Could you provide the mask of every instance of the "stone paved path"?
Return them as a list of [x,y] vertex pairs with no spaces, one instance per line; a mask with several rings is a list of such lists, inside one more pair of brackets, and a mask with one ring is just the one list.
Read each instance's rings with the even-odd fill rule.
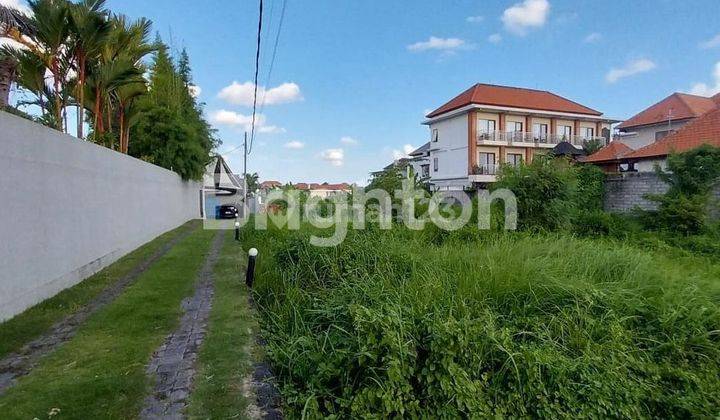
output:
[[213,240],[210,251],[200,272],[194,295],[184,300],[182,305],[185,312],[181,318],[179,327],[165,339],[164,343],[155,351],[147,368],[148,374],[156,379],[153,391],[146,399],[140,417],[146,419],[169,418],[175,419],[184,417],[182,412],[186,406],[196,372],[196,362],[199,349],[205,337],[208,319],[214,294],[213,269],[218,258],[223,244],[223,231],[218,231]]
[[132,269],[129,273],[105,289],[86,305],[67,317],[53,325],[49,331],[22,347],[18,353],[13,353],[0,360],[0,395],[15,383],[17,378],[28,374],[37,364],[41,358],[52,352],[75,336],[78,329],[89,317],[113,301],[145,271],[197,228],[200,224],[196,224],[193,228],[180,234],[165,244],[159,249]]

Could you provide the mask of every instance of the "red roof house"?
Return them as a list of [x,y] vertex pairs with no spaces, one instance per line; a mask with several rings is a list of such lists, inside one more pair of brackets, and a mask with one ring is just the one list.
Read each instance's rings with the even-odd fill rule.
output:
[[477,83],[437,109],[428,114],[426,118],[433,118],[471,104],[530,109],[600,116],[602,113],[550,92],[541,90],[485,84]]

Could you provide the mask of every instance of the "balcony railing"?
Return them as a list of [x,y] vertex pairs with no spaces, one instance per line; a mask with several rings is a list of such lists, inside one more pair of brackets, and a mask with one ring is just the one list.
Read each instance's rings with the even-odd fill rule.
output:
[[509,145],[517,144],[521,145],[531,143],[539,145],[543,144],[556,145],[564,141],[569,142],[575,146],[582,147],[585,142],[597,140],[606,145],[606,138],[594,136],[590,137],[576,135],[548,134],[521,132],[513,132],[493,131],[484,133],[482,132],[478,134],[478,143],[482,144],[486,142],[498,142],[505,143]]
[[500,165],[492,164],[484,164],[480,165],[475,165],[472,171],[472,175],[497,175],[500,169]]

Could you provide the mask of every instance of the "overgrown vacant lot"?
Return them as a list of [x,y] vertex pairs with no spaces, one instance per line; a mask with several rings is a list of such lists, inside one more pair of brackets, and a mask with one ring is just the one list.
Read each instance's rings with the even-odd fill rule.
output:
[[720,270],[718,262],[671,248],[642,248],[611,240],[581,239],[559,234],[536,235],[484,233],[468,228],[448,235],[433,229],[414,233],[397,227],[392,231],[369,230],[351,233],[339,248],[318,248],[308,245],[309,228],[298,231],[244,229],[244,244],[260,248],[256,293],[267,350],[292,417],[304,415],[453,417],[458,416],[633,417],[713,417],[720,414]]

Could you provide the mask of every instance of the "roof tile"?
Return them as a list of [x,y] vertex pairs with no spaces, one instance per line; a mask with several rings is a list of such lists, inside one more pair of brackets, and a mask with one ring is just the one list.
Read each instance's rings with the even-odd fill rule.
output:
[[426,116],[432,118],[470,104],[502,106],[581,114],[600,116],[602,113],[547,91],[523,88],[483,84],[476,84]]
[[717,108],[688,123],[674,133],[667,136],[661,140],[639,149],[623,157],[630,159],[666,156],[672,152],[682,152],[707,144],[720,147],[720,108]]
[[617,126],[618,129],[625,129],[664,122],[681,120],[698,117],[720,105],[720,97],[712,98],[676,92],[644,110]]
[[615,161],[632,152],[634,150],[620,141],[615,140],[611,142],[606,146],[586,158],[583,162],[591,163],[595,163]]

